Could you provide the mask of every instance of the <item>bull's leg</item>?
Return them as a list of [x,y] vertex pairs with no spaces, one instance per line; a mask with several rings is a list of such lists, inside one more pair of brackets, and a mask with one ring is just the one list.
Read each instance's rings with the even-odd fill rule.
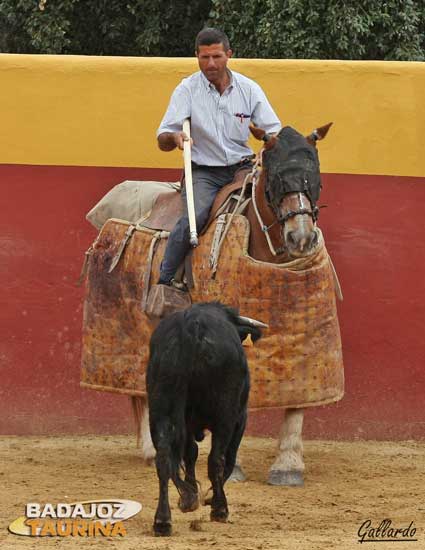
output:
[[303,486],[304,482],[303,475],[304,470],[302,434],[303,417],[304,413],[303,409],[286,409],[279,439],[278,449],[279,453],[269,472],[268,483],[273,485],[296,486]]
[[187,436],[184,455],[185,471],[185,480],[179,487],[180,497],[178,505],[182,512],[190,512],[196,510],[199,506],[198,488],[196,479],[195,466],[198,455],[198,446],[192,434],[187,433]]
[[211,521],[226,522],[228,517],[228,513],[227,500],[224,491],[224,474],[226,459],[226,455],[225,451],[229,442],[229,436],[217,432],[213,432],[212,437],[212,445],[208,460],[208,474],[212,487],[213,495],[211,499],[211,513],[210,515]]
[[158,505],[155,516],[153,527],[155,535],[160,536],[170,536],[172,531],[171,518],[171,514],[168,496],[168,486],[172,471],[170,458],[171,454],[171,450],[165,446],[161,446],[159,449],[155,459],[157,472],[159,480],[159,489],[160,489]]

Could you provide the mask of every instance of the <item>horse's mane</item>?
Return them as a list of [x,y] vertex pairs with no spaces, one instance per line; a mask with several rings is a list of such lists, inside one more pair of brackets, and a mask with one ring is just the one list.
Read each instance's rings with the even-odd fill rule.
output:
[[320,166],[316,148],[308,143],[304,136],[291,127],[286,126],[278,133],[278,141],[272,149],[264,152],[264,165],[267,171],[266,192],[269,198],[270,203],[278,206],[285,194],[291,192],[305,192],[314,206],[319,197],[321,187],[320,172]]

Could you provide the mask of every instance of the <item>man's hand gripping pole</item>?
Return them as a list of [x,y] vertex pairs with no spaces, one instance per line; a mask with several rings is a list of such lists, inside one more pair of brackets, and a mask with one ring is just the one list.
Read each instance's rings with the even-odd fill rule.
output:
[[196,222],[194,202],[193,187],[192,175],[191,156],[190,120],[186,119],[183,124],[183,131],[189,139],[184,141],[183,146],[185,177],[185,182],[188,214],[190,234],[190,244],[193,248],[198,246],[198,238],[196,226]]

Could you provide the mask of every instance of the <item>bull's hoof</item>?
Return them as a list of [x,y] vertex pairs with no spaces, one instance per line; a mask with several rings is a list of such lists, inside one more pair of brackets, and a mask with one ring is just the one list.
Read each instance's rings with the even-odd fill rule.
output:
[[185,513],[194,511],[199,508],[199,500],[198,493],[185,493],[180,497],[178,502],[178,506],[181,511]]
[[303,471],[289,471],[271,470],[269,473],[268,484],[272,485],[281,486],[298,487],[302,487],[304,484]]
[[171,536],[172,532],[172,526],[170,522],[158,522],[156,521],[153,526],[153,529],[155,536]]
[[216,510],[211,510],[210,517],[211,521],[226,523],[228,518],[228,510],[226,509],[220,509]]
[[229,476],[228,481],[230,481],[241,482],[246,481],[247,478],[240,465],[239,464],[235,464],[234,468],[231,475]]

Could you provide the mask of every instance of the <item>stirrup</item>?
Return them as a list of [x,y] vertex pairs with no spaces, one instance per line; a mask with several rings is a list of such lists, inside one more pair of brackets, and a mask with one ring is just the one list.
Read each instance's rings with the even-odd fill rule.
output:
[[182,281],[178,281],[173,278],[172,278],[168,284],[173,287],[181,291],[188,292],[188,288],[186,284]]

